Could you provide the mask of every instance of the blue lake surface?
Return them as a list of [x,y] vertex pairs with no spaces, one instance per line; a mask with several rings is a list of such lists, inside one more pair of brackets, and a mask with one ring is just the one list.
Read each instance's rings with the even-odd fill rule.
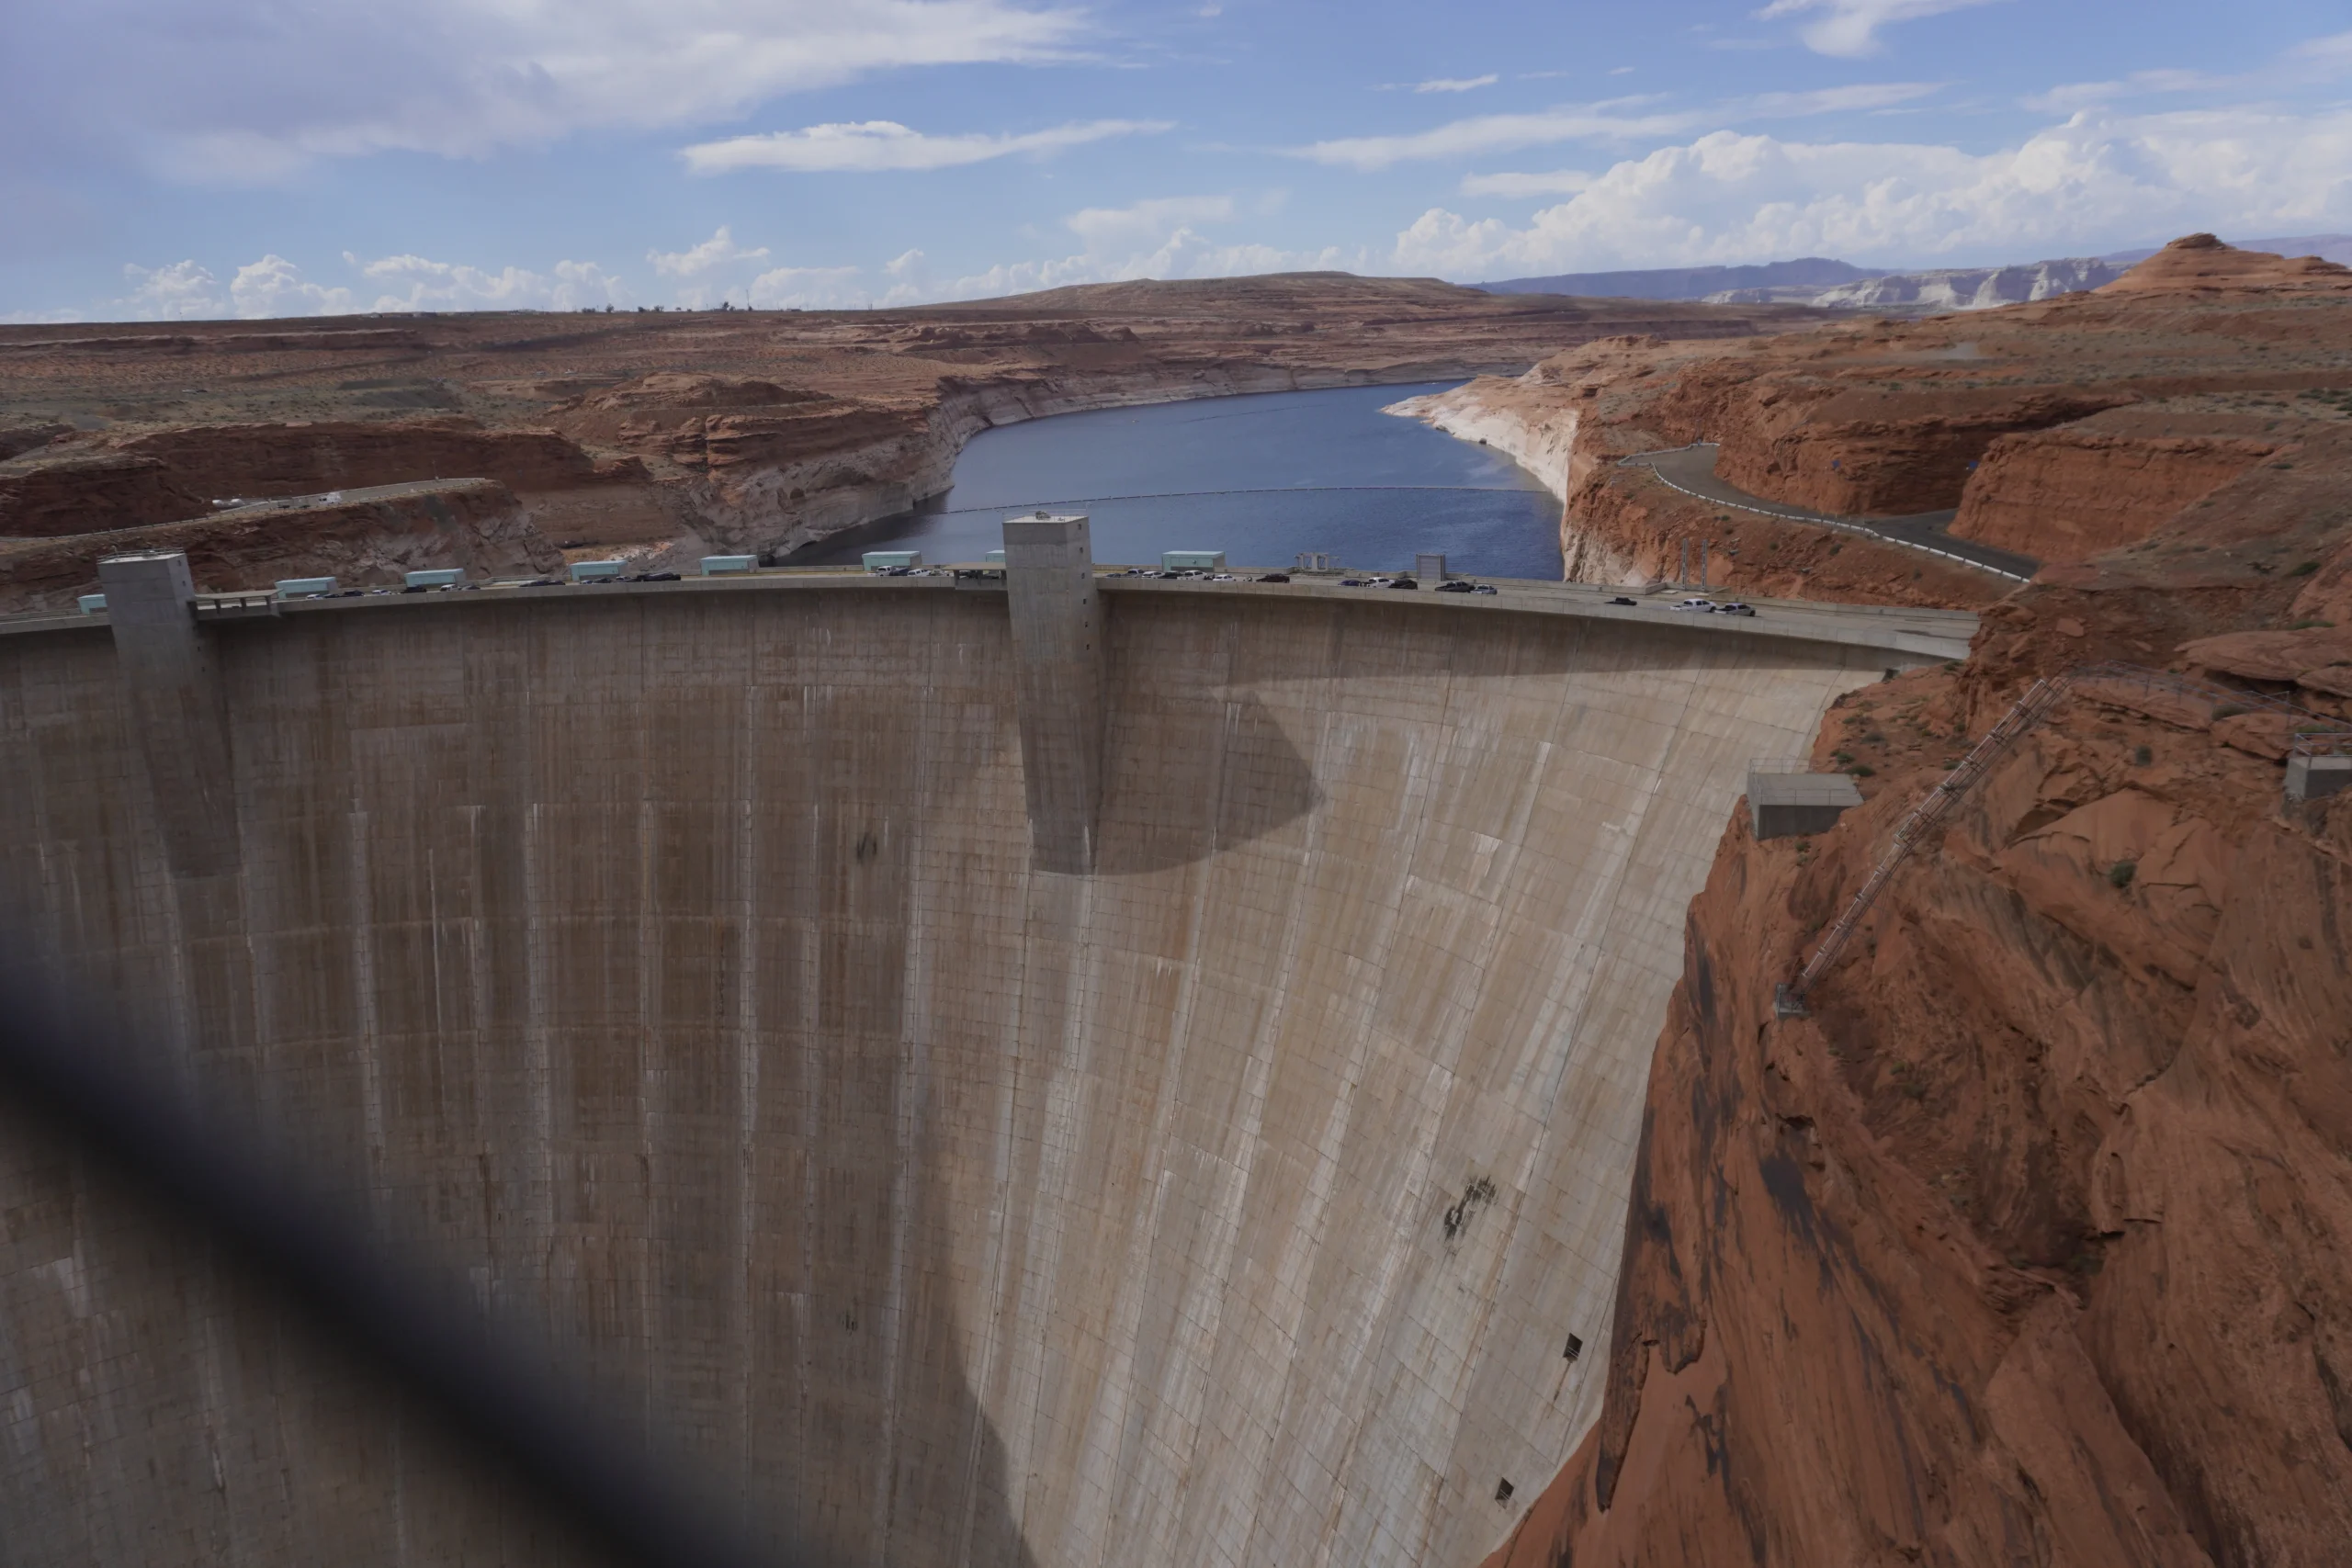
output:
[[1531,475],[1500,454],[1379,411],[1400,399],[1452,386],[1453,382],[1232,397],[1054,416],[983,432],[967,446],[954,469],[952,489],[914,513],[865,525],[795,552],[788,564],[853,564],[865,549],[915,548],[930,562],[976,561],[1000,544],[1003,518],[1040,508],[1090,514],[1095,558],[1107,563],[1154,564],[1166,549],[1224,549],[1234,567],[1288,568],[1300,551],[1329,551],[1340,564],[1365,570],[1409,570],[1417,551],[1443,551],[1452,570],[1477,575],[1557,580],[1562,572],[1558,503]]

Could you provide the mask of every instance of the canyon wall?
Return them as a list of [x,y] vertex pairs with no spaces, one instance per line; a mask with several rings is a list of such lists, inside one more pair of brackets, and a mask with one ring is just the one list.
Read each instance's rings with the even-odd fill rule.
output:
[[1986,603],[1999,592],[1987,576],[1889,544],[1770,521],[1674,491],[1645,468],[1622,466],[1623,457],[1690,443],[1704,428],[1690,412],[1694,391],[1751,371],[1742,361],[1753,347],[1671,344],[1651,336],[1606,340],[1555,356],[1516,378],[1483,377],[1449,391],[1405,400],[1390,410],[1464,438],[1486,441],[1530,468],[1564,501],[1560,531],[1566,579],[1637,588],[1665,582],[1706,560],[1713,585],[1757,595],[1962,605]]
[[1804,310],[1497,297],[1427,279],[1370,279],[1326,272],[1232,279],[1091,285],[1003,299],[899,310],[447,315],[390,330],[320,321],[267,332],[197,322],[168,334],[0,327],[0,539],[96,532],[198,518],[217,499],[285,496],[446,477],[484,477],[505,483],[556,547],[679,567],[712,551],[779,556],[842,530],[903,513],[945,489],[961,446],[980,429],[1040,415],[1198,397],[1452,378],[1524,367],[1558,348],[1628,331],[1713,339],[1815,318]]
[[1420,420],[1442,432],[1500,450],[1539,479],[1564,504],[1560,527],[1565,581],[1638,585],[1653,575],[1638,555],[1616,546],[1600,532],[1578,526],[1566,502],[1577,485],[1577,412],[1547,400],[1531,400],[1514,394],[1512,382],[1497,378],[1480,378],[1464,387],[1400,401],[1383,412]]
[[2138,437],[2091,430],[2059,430],[2001,436],[1991,444],[1964,491],[1951,531],[1957,536],[2018,551],[2049,561],[2077,561],[2149,538],[2185,511],[2278,451],[2277,445],[2249,440],[2189,436]]
[[[1713,382],[1757,381],[1758,361],[1828,405],[1878,385],[1894,413],[1928,382],[2075,383],[2133,400],[2069,427],[2000,438],[1968,491],[1986,529],[2058,558],[1985,614],[1969,659],[1846,697],[1814,742],[1814,766],[1850,773],[1866,803],[1822,834],[1760,843],[1735,818],[1687,928],[1684,969],[1653,1066],[1602,1419],[1495,1560],[1495,1568],[1673,1568],[1737,1562],[2321,1568],[2352,1540],[2352,1077],[2346,1077],[2352,798],[2289,799],[2284,758],[2352,718],[2352,515],[2341,503],[2352,447],[2341,366],[2352,334],[2352,272],[2235,252],[2191,236],[2107,290],[1973,319],[1867,327],[1728,354]],[[2084,682],[1923,840],[1793,1018],[1776,1000],[1892,845],[1897,827],[2035,682],[2115,660],[2224,681],[2245,701],[2121,679]],[[1618,378],[1593,400],[1622,411],[1623,444],[1657,436],[1666,422]],[[1794,540],[1802,526],[1744,524],[1749,556],[1759,534]]]
[[[1758,845],[1735,822],[1690,919],[1685,971],[1656,1066],[1628,1240],[1607,1417],[1500,1559],[1510,1565],[1843,1562],[2322,1566],[2352,1537],[2352,1407],[2343,1396],[2352,1311],[2340,1284],[2352,1214],[2345,1133],[2346,909],[2352,908],[2352,808],[2343,798],[2273,818],[2278,767],[2200,728],[2079,698],[1992,777],[1930,855],[1905,873],[1803,1020],[1774,1020],[1773,990],[1869,868],[1869,858],[1930,774],[1918,767],[1826,836]],[[1883,729],[1896,754],[1957,745],[1983,718],[1952,675],[1918,673],[1848,704],[1823,748]]]
[[909,413],[861,438],[806,457],[781,451],[712,449],[701,464],[705,474],[685,486],[697,534],[716,548],[754,551],[774,558],[846,529],[901,513],[950,488],[955,463],[966,444],[984,430],[1057,414],[1218,397],[1438,378],[1460,370],[1442,365],[1419,365],[1374,373],[1238,365],[1194,367],[1178,378],[1153,369],[1114,374],[1014,377],[970,381],[953,377],[944,383],[936,405],[920,414]]
[[198,585],[212,591],[266,589],[283,578],[329,576],[345,585],[397,583],[408,570],[462,568],[476,581],[555,570],[561,559],[514,494],[497,481],[475,479],[379,487],[288,502],[225,509],[193,520],[12,544],[0,542],[0,601],[29,610],[72,608],[78,596],[96,590],[98,560],[107,556],[156,549],[186,554]]

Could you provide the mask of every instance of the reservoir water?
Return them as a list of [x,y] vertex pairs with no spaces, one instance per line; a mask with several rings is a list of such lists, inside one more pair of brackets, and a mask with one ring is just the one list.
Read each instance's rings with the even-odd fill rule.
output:
[[999,544],[1004,516],[1040,508],[1089,513],[1096,559],[1114,563],[1155,563],[1163,549],[1222,549],[1235,567],[1289,567],[1300,551],[1329,552],[1341,564],[1365,570],[1409,570],[1417,551],[1443,551],[1452,570],[1477,575],[1555,580],[1562,574],[1558,502],[1531,475],[1501,454],[1379,411],[1398,400],[1451,385],[1430,383],[1230,397],[1060,415],[992,429],[975,437],[956,461],[951,490],[917,511],[833,536],[792,555],[789,564],[849,564],[872,548],[919,548],[930,562],[977,561]]

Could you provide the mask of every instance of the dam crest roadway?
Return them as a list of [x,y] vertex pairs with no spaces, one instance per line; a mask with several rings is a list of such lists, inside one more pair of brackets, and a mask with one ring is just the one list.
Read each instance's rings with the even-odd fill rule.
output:
[[[1830,701],[1891,670],[1962,655],[1973,615],[1761,602],[1754,620],[1613,606],[1591,585],[1503,582],[1493,596],[1098,575],[1049,656],[1099,661],[1077,684],[1031,681],[1002,588],[970,579],[774,571],[705,581],[290,602],[250,619],[136,610],[0,624],[0,887],[23,908],[24,962],[72,976],[153,1047],[148,1071],[282,1126],[322,1183],[541,1325],[562,1373],[638,1391],[625,1419],[682,1450],[757,1534],[843,1563],[1473,1565],[1504,1538],[1598,1414],[1647,1066],[1683,962],[1683,926],[1755,758],[1804,756]],[[1,1109],[28,1220],[0,1258],[0,1385],[19,1390],[0,1500],[28,1561],[571,1562],[504,1511],[494,1489],[227,1276],[76,1171],[48,1134]],[[125,684],[140,624],[189,632],[177,699]],[[1039,747],[1093,744],[1100,773],[1033,788]],[[1043,854],[1040,811],[1091,812],[1076,860]],[[1035,705],[1094,690],[1099,742]]]

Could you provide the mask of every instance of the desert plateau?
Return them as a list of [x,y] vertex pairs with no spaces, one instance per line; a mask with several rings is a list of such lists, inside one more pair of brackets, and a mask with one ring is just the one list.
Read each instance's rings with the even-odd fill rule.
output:
[[[1582,299],[1326,273],[1090,285],[965,304],[866,310],[582,311],[0,329],[0,870],[27,934],[6,973],[69,976],[199,1094],[266,1125],[390,1254],[416,1244],[547,1335],[548,1366],[629,1394],[630,1441],[677,1444],[753,1541],[873,1563],[1370,1562],[1453,1568],[2331,1567],[2352,1553],[2352,791],[2328,793],[2352,747],[2352,269],[2192,234],[2095,288],[1998,308],[1893,318],[1788,304]],[[62,1137],[14,1113],[0,1253],[0,1367],[22,1373],[0,1498],[42,1517],[26,1562],[297,1561],[332,1537],[358,1562],[589,1562],[407,1415],[371,1425],[367,1381],[81,1170]],[[1403,594],[1283,572],[1096,577],[1081,518],[1014,519],[1003,566],[955,580],[781,570],[793,550],[936,496],[977,432],[1057,413],[1250,392],[1444,381],[1389,412],[1511,456],[1557,498],[1565,582]],[[279,579],[391,588],[414,570],[551,580],[593,557],[645,578],[739,553],[762,570],[714,581],[264,604]],[[142,611],[76,612],[127,557],[185,559],[169,694],[124,687]],[[1842,817],[1769,833],[1754,793],[1773,768],[1852,788]],[[182,1365],[176,1315],[232,1325]]]
[[[1530,355],[1628,333],[1736,337],[1821,311],[1494,296],[1432,281],[1302,275],[1221,282],[1097,285],[978,304],[897,310],[581,313],[191,326],[174,333],[0,327],[0,605],[56,608],[95,589],[97,555],[164,543],[188,552],[209,587],[263,588],[277,579],[462,565],[480,574],[546,570],[567,549],[671,567],[721,551],[776,556],[944,491],[956,454],[977,431],[1053,413],[1216,395],[1434,379],[1523,367]],[[413,486],[371,501],[373,524],[354,533],[344,491]]]

